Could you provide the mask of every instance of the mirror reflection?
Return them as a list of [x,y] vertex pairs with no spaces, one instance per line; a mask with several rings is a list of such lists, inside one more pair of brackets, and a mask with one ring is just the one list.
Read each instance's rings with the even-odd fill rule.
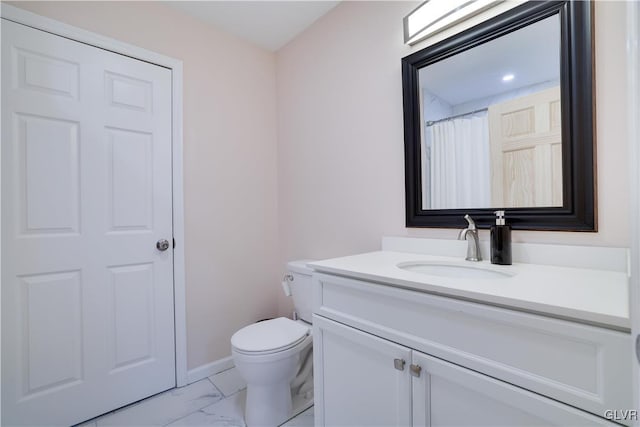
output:
[[421,159],[422,209],[542,207],[562,206],[562,156],[560,80],[560,20],[557,14],[503,36],[419,69],[419,80],[422,131],[421,140]]

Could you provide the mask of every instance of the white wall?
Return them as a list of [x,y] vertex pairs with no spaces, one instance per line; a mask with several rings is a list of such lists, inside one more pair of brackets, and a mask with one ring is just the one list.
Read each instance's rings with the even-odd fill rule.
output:
[[[405,229],[404,224],[404,166],[400,58],[426,45],[426,41],[410,49],[402,43],[402,19],[418,2],[343,2],[275,55],[205,25],[162,4],[147,2],[23,2],[11,4],[67,23],[184,60],[185,193],[188,338],[189,369],[229,355],[229,336],[238,328],[257,319],[288,311],[291,303],[280,296],[279,279],[286,260],[305,257],[324,258],[378,249],[383,235],[455,238],[455,229]],[[628,246],[627,157],[624,105],[625,86],[624,2],[597,2],[596,9],[598,180],[599,233],[513,232],[513,241]]]
[[12,4],[48,17],[179,59],[184,60],[184,143],[188,364],[190,369],[230,355],[229,336],[239,328],[256,320],[277,314],[277,294],[280,290],[277,251],[277,189],[275,91],[275,59],[274,54],[207,26],[197,20],[159,3],[145,2],[21,2]]
[[435,121],[450,117],[454,115],[452,106],[445,101],[428,90],[422,87],[422,122]]
[[[277,53],[278,109],[278,148],[281,260],[303,257],[318,258],[332,257],[379,249],[381,235],[455,238],[458,231],[450,229],[405,229],[403,133],[400,59],[408,54],[426,46],[426,41],[410,49],[402,43],[402,18],[417,5],[412,2],[343,2]],[[597,2],[595,6],[596,105],[597,115],[597,168],[599,229],[598,233],[513,231],[513,240],[517,242],[556,243],[615,246],[629,246],[626,126],[624,105],[626,60],[624,30],[625,2]],[[488,239],[488,233],[482,232],[481,238]]]

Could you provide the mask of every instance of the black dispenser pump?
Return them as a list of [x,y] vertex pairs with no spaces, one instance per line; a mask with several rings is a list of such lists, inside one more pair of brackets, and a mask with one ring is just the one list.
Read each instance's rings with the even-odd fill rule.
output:
[[506,211],[500,210],[494,212],[496,216],[496,223],[491,228],[490,236],[491,246],[491,263],[501,265],[512,265],[511,240],[511,228],[506,223],[504,217]]

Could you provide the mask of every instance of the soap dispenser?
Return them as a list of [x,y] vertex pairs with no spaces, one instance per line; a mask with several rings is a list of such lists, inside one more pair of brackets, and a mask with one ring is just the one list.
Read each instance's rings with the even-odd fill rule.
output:
[[511,227],[505,223],[504,217],[505,213],[503,210],[493,212],[497,216],[495,225],[491,226],[490,234],[491,248],[491,263],[501,265],[512,265],[511,240]]

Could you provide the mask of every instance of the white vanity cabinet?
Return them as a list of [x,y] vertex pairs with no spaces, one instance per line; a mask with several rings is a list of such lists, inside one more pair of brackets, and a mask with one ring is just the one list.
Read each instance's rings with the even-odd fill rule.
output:
[[412,426],[485,426],[489,427],[542,426],[591,426],[614,425],[610,422],[569,406],[527,391],[504,382],[413,350],[411,375],[418,375],[412,379],[412,395],[413,411]]
[[319,364],[315,376],[317,387],[323,391],[316,394],[316,426],[510,426],[592,426],[613,424],[587,413],[470,370],[410,349],[353,328],[316,316],[314,320],[316,342],[314,351]]
[[601,417],[606,409],[631,408],[629,334],[613,330],[380,284],[321,273],[314,273],[314,351],[316,426],[394,425],[405,426],[549,426],[616,425]]
[[[322,389],[320,402],[314,392],[315,416],[321,415],[320,424],[316,418],[316,425],[335,426],[406,426],[411,424],[411,378],[408,374],[412,351],[408,348],[323,318],[318,316],[314,316],[314,338],[314,384],[317,390]],[[318,412],[319,404],[324,410]],[[405,366],[395,366],[399,363]]]

